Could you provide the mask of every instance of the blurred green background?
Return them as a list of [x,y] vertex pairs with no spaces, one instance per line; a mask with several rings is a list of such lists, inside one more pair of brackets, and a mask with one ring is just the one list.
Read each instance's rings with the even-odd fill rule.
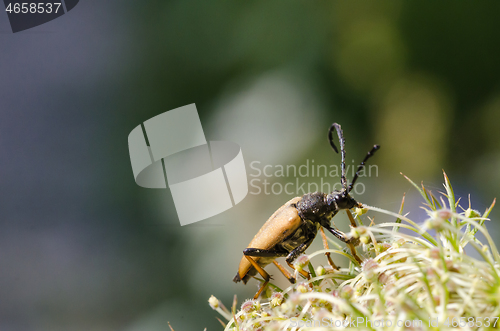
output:
[[[442,168],[447,172],[465,208],[469,192],[475,209],[483,211],[500,191],[500,19],[500,3],[489,1],[461,2],[264,1],[240,2],[187,0],[181,1],[83,1],[64,18],[12,36],[5,20],[0,26],[2,103],[0,146],[3,156],[0,237],[1,330],[168,330],[167,321],[177,330],[216,330],[221,328],[206,300],[213,294],[229,306],[235,293],[240,300],[252,297],[257,288],[255,280],[246,285],[232,283],[243,249],[270,215],[293,195],[250,194],[237,206],[206,221],[180,227],[169,190],[145,190],[134,183],[127,147],[127,134],[140,123],[162,112],[195,102],[208,140],[229,140],[241,145],[249,174],[254,174],[249,165],[253,161],[274,165],[302,164],[311,159],[317,164],[339,164],[341,158],[332,152],[325,137],[331,122],[341,123],[346,139],[348,164],[358,163],[375,142],[383,147],[369,163],[379,166],[378,177],[362,178],[367,192],[355,198],[365,203],[397,211],[403,194],[407,193],[407,212],[422,222],[421,200],[400,172],[436,191],[442,189]],[[344,215],[334,219],[339,228],[348,228]],[[499,230],[492,221],[487,225],[497,239]],[[272,265],[268,271],[282,281]],[[270,177],[271,183],[290,179]],[[495,221],[498,213],[495,209],[490,217]]]

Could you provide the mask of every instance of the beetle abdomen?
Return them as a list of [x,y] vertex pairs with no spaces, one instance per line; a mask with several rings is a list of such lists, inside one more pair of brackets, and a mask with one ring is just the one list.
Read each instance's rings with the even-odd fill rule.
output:
[[308,241],[309,237],[308,236],[310,232],[316,234],[320,226],[319,223],[315,223],[311,221],[307,220],[303,220],[303,225],[296,230],[294,234],[287,238],[280,244],[283,249],[289,252],[291,252],[300,245]]
[[[301,197],[297,197],[290,200],[280,208],[270,217],[251,241],[247,248],[255,248],[265,250],[272,250],[286,238],[293,234],[301,224],[301,219],[295,206],[301,199]],[[245,256],[243,256],[240,263],[237,276],[232,280],[236,282],[241,280],[245,283],[252,276],[257,272],[250,263]],[[252,257],[262,268],[272,262],[277,256],[264,258],[257,256]]]

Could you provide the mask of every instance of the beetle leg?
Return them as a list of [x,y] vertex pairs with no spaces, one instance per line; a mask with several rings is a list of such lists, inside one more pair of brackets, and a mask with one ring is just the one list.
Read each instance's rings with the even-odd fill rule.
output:
[[305,242],[301,244],[296,248],[289,253],[286,258],[286,262],[290,265],[293,261],[307,249],[312,242],[314,238],[310,238],[312,239],[309,239]]
[[290,283],[295,284],[296,281],[294,277],[280,264],[275,260],[273,262],[275,265],[283,274],[290,282]]
[[347,244],[349,247],[353,256],[357,261],[357,262],[361,264],[362,262],[362,261],[357,254],[355,246],[353,244],[349,242],[347,242]]
[[307,279],[310,279],[310,274],[304,270],[302,270],[298,271],[293,265],[291,262],[287,261],[286,261],[289,266],[293,269],[297,271],[304,277]]
[[359,243],[359,239],[351,238],[347,238],[347,236],[342,232],[337,230],[330,227],[326,227],[327,230],[340,240],[346,243],[350,249],[353,256],[360,264],[362,261],[357,254],[355,247]]
[[270,275],[256,262],[249,256],[245,255],[246,258],[259,273],[264,279],[264,283],[261,286],[257,293],[255,294],[254,299],[257,299],[260,295],[269,282],[270,278]]
[[347,242],[346,243],[349,241],[344,233],[331,227],[327,226],[322,226],[324,227],[337,238],[343,242]]
[[[243,252],[247,257],[248,260],[248,256],[263,257],[280,257],[285,256],[289,253],[285,251],[269,250],[268,250],[253,248],[246,248]],[[296,281],[294,277],[280,264],[278,262],[274,260],[273,262],[276,266],[289,281],[294,285]],[[256,267],[257,271],[259,270]]]
[[[339,269],[332,260],[330,254],[330,252],[326,252],[325,255],[327,258],[329,264],[334,270],[338,270]],[[324,247],[325,249],[329,249],[329,248],[326,236],[322,227],[320,230]]]
[[[242,252],[247,259],[257,271],[263,277],[265,281],[262,285],[259,290],[253,299],[257,299],[261,293],[268,284],[271,277],[269,275],[251,256],[258,257],[277,257],[286,256],[287,252],[280,251],[276,250],[270,250],[254,248],[247,248]],[[289,276],[290,275],[286,270],[282,270],[278,267],[283,274],[284,274],[293,284],[295,280],[292,276],[293,281],[287,276],[287,272]]]
[[[357,254],[355,246],[359,243],[359,240],[351,240],[346,244],[348,245],[350,249],[352,254],[359,263],[362,263],[362,261]],[[346,210],[346,212],[351,223],[352,228],[353,227],[357,227],[357,224],[350,210]]]
[[[307,241],[301,244],[296,248],[290,252],[286,258],[286,261],[289,266],[295,270],[297,269],[293,266],[292,262],[308,248],[314,239],[315,235],[315,233],[310,233],[309,237]],[[310,279],[310,274],[304,270],[300,270],[301,275],[302,275],[308,279]]]
[[351,214],[350,210],[346,210],[346,212],[350,221],[352,227],[357,227],[357,224],[354,218],[353,217],[352,212]]
[[348,236],[344,233],[343,232],[330,227],[324,226],[324,227],[338,239],[345,243],[355,246],[359,245],[359,239],[355,238],[348,238]]

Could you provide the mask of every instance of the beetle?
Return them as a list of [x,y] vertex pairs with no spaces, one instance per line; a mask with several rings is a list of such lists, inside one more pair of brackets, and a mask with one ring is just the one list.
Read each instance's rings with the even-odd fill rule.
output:
[[[379,148],[379,145],[374,145],[359,165],[351,183],[348,186],[345,171],[345,141],[340,124],[333,123],[328,132],[328,140],[333,150],[338,154],[338,150],[333,140],[333,132],[336,131],[340,142],[341,160],[341,181],[342,187],[341,191],[335,190],[328,194],[321,192],[308,193],[302,196],[291,199],[278,209],[266,222],[243,251],[243,255],[236,275],[232,281],[247,283],[249,279],[258,273],[265,279],[254,298],[258,298],[260,294],[267,285],[271,277],[263,268],[273,262],[291,283],[295,283],[295,278],[283,267],[274,260],[279,257],[286,257],[285,260],[290,267],[295,269],[292,264],[298,256],[305,252],[320,230],[323,237],[323,243],[327,246],[323,228],[340,240],[348,244],[355,258],[360,261],[353,248],[360,242],[331,226],[331,219],[341,210],[349,210],[355,207],[362,207],[362,204],[358,202],[349,194],[366,162]],[[337,268],[327,253],[328,262],[332,267]],[[299,271],[303,276],[309,278],[309,272]],[[352,225],[357,225],[348,211]]]

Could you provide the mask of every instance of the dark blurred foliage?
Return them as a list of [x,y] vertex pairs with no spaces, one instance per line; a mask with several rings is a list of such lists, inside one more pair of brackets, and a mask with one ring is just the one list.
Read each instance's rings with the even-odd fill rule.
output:
[[[71,132],[57,130],[46,145],[76,134],[74,141],[85,153],[50,149],[38,157],[58,156],[62,170],[79,165],[86,176],[69,192],[49,181],[37,192],[52,209],[68,208],[67,230],[51,232],[49,224],[67,215],[55,212],[35,224],[53,236],[66,238],[68,247],[80,247],[79,255],[68,255],[73,264],[88,263],[81,271],[66,274],[75,278],[63,287],[53,284],[50,291],[23,298],[9,292],[16,309],[28,308],[8,321],[14,326],[21,325],[26,329],[99,330],[114,328],[130,330],[165,330],[169,319],[176,330],[221,328],[206,301],[212,293],[229,305],[236,291],[241,299],[253,295],[254,286],[231,283],[242,249],[269,214],[290,197],[248,196],[242,204],[210,220],[180,228],[169,191],[147,190],[134,185],[126,143],[128,134],[138,124],[162,112],[195,102],[209,139],[233,140],[241,145],[247,164],[254,159],[267,163],[303,164],[306,158],[328,163],[339,161],[326,144],[326,130],[333,121],[343,124],[350,158],[360,159],[374,142],[383,145],[373,161],[379,166],[380,176],[365,181],[368,191],[363,201],[397,211],[402,192],[414,193],[399,171],[438,190],[442,186],[441,168],[446,170],[459,196],[466,198],[470,192],[477,209],[484,209],[500,190],[500,66],[499,3],[490,1],[462,2],[261,1],[241,2],[188,0],[182,1],[143,1],[106,3],[83,2],[66,16],[84,27],[100,22],[103,26],[78,32],[85,48],[78,74],[65,72],[59,80],[53,83],[48,73],[39,81],[65,93],[65,97],[38,110],[49,126],[66,127],[71,122]],[[28,184],[14,197],[4,192],[1,198],[9,203],[4,215],[14,215],[20,207],[14,205],[28,196]],[[22,228],[8,233],[9,224],[2,231],[29,241],[28,232],[38,237],[39,232]],[[28,208],[19,218],[32,219],[47,212],[41,206]],[[276,104],[276,116],[259,104],[246,101],[254,99]],[[35,273],[42,269],[49,279],[52,275],[42,255]],[[80,42],[63,40],[60,53],[67,51],[63,43],[75,46]],[[50,194],[65,196],[63,208]],[[22,278],[22,282],[36,282],[36,274]],[[24,172],[40,175],[38,168],[26,168]],[[15,168],[27,159],[10,159]],[[21,260],[13,258],[10,267],[17,267]],[[8,96],[16,100],[23,97],[13,92]],[[57,183],[62,186],[74,179],[68,178]],[[29,141],[35,147],[36,136],[30,136]],[[20,250],[30,256],[32,247]],[[104,64],[94,68],[102,55]],[[35,120],[22,130],[36,126]],[[8,114],[6,121],[20,114]],[[51,30],[59,30],[55,20]],[[291,106],[283,96],[290,95]],[[26,221],[28,229],[35,223]],[[20,323],[29,316],[32,321]]]

